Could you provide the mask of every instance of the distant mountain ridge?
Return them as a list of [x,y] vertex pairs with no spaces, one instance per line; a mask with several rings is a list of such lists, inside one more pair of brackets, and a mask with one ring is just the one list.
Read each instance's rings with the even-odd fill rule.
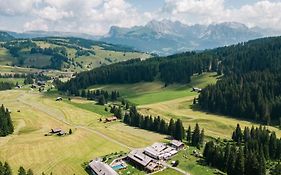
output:
[[268,29],[254,28],[250,28],[241,23],[233,22],[229,22],[207,25],[200,25],[198,24],[189,26],[177,21],[173,22],[174,21],[164,20],[160,21],[152,20],[144,26],[137,26],[130,28],[123,28],[115,26],[112,27],[107,35],[101,38],[102,41],[117,44],[128,45],[138,50],[149,52],[153,52],[162,55],[166,55],[181,52],[192,50],[200,50],[213,48],[233,44],[267,36],[276,35],[276,31]]
[[[107,34],[103,36],[96,36],[88,34],[71,32],[47,31],[29,31],[20,33],[7,31],[5,33],[6,39],[4,40],[15,38],[27,38],[50,37],[74,37],[106,42],[122,46],[126,46],[138,51],[154,53],[160,55],[169,55],[194,50],[201,50],[208,49],[235,44],[250,40],[270,36],[276,36],[281,34],[281,31],[276,31],[271,29],[255,27],[251,28],[248,27],[244,24],[236,22],[228,22],[206,25],[197,24],[193,25],[187,25],[177,21],[163,20],[161,21],[153,20],[142,26],[136,26],[129,28],[124,28],[116,26],[112,26]],[[2,38],[4,38],[3,34]]]
[[99,38],[93,35],[81,33],[69,32],[50,31],[42,31],[38,30],[40,31],[29,31],[18,33],[20,32],[13,32],[9,31],[5,32],[7,33],[15,38],[20,38],[25,39],[30,38],[47,37],[74,37],[86,39],[96,40]]
[[3,31],[0,31],[0,41],[3,42],[4,42],[14,39],[14,37],[8,33]]

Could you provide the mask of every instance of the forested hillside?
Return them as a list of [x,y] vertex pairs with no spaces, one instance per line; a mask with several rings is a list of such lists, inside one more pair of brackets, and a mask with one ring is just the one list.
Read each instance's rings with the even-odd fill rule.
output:
[[109,44],[107,43],[96,41],[70,37],[50,37],[44,38],[22,39],[18,39],[8,38],[4,33],[0,33],[0,41],[5,41],[0,43],[0,65],[16,66],[23,67],[29,67],[43,69],[54,69],[71,72],[80,72],[86,70],[90,70],[94,68],[119,62],[138,58],[143,59],[150,58],[149,54],[139,52],[135,51],[130,48],[122,46]]
[[222,72],[225,74],[224,78],[215,85],[209,86],[203,90],[199,97],[199,104],[202,109],[223,114],[229,115],[240,118],[245,118],[258,121],[265,123],[270,123],[279,121],[281,116],[280,110],[281,108],[281,85],[280,80],[281,76],[280,72],[281,68],[281,37],[277,37],[273,38],[268,38],[256,40],[229,47],[221,48],[211,51],[216,54],[221,61]]
[[281,103],[280,100],[281,96],[280,83],[281,57],[281,37],[274,37],[255,40],[231,46],[204,51],[199,53],[191,52],[160,58],[153,58],[145,61],[137,60],[105,66],[86,72],[79,74],[73,79],[64,84],[59,85],[59,90],[67,91],[71,94],[77,94],[78,89],[83,89],[95,84],[128,83],[133,83],[145,81],[161,80],[168,85],[172,83],[186,83],[190,82],[190,76],[196,73],[200,73],[208,71],[215,71],[219,74],[224,74],[223,78],[215,85],[208,86],[199,97],[199,105],[203,110],[230,115],[235,117],[244,118],[270,123],[279,120]]
[[90,71],[80,73],[73,79],[64,84],[60,85],[59,89],[64,91],[68,91],[72,94],[76,94],[79,89],[83,89],[95,84],[131,83],[142,82],[150,82],[159,79],[167,84],[166,85],[174,83],[189,83],[192,75],[196,73],[200,73],[208,71],[217,71],[218,60],[213,58],[212,56],[204,53],[198,54],[191,52],[182,54],[163,58],[154,58],[147,60],[143,61],[139,59],[127,61],[128,62],[119,63],[108,66],[104,66]]

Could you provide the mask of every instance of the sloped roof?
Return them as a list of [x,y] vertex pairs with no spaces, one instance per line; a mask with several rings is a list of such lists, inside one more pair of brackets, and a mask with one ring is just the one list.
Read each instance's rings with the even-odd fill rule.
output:
[[117,172],[116,172],[108,165],[102,162],[93,160],[93,161],[89,163],[89,167],[98,175],[118,175]]
[[128,154],[128,158],[129,158],[140,164],[145,167],[146,166],[153,160],[152,158],[148,156],[143,153],[143,149],[137,149],[132,151]]

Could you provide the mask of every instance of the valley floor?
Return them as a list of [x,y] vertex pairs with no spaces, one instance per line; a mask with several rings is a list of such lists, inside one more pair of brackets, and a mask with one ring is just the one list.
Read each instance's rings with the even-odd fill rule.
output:
[[[33,169],[35,174],[47,173],[60,174],[77,174],[81,175],[86,174],[82,164],[98,157],[121,151],[129,153],[130,149],[145,147],[155,142],[159,142],[166,141],[166,136],[128,126],[120,122],[105,123],[99,121],[111,115],[111,114],[105,111],[103,106],[96,105],[91,102],[84,99],[78,98],[56,102],[56,96],[49,94],[49,95],[28,89],[18,90],[0,91],[0,104],[3,104],[12,111],[11,115],[15,126],[15,133],[6,137],[0,138],[0,160],[9,162],[14,172],[21,166]],[[238,122],[242,127],[247,126],[258,125],[250,122],[234,119],[229,117],[210,114],[192,109],[193,98],[199,95],[195,92],[191,92],[192,87],[204,88],[207,84],[217,82],[217,77],[212,73],[192,77],[192,83],[187,85],[173,85],[166,88],[160,82],[142,83],[131,85],[119,85],[97,86],[91,88],[112,89],[117,90],[131,102],[137,104],[138,108],[142,113],[156,116],[160,115],[167,120],[171,118],[180,118],[186,127],[195,125],[195,123],[199,123],[200,127],[205,129],[205,134],[211,137],[230,138],[232,132]],[[197,165],[197,160],[191,157],[185,158],[186,153],[183,153],[174,158],[181,161],[179,166],[182,170],[187,171],[195,175],[199,175],[203,172],[210,174],[214,172],[212,168]],[[72,128],[73,134],[61,137],[57,136],[44,136],[53,128],[61,128],[67,132]],[[159,175],[180,174],[176,170],[168,169],[155,174]],[[277,136],[281,137],[281,130],[274,127],[268,127],[271,131],[275,131]]]

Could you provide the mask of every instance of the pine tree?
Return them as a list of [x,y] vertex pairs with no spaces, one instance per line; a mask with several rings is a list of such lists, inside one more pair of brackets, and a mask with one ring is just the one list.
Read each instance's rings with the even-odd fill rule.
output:
[[3,175],[5,171],[5,169],[3,164],[0,160],[0,175]]
[[205,137],[204,133],[204,129],[202,129],[200,134],[200,138],[199,143],[201,145],[203,145],[204,141],[204,137]]
[[238,153],[235,163],[235,173],[233,174],[240,175],[244,175],[245,171],[244,163],[245,165],[244,158],[244,153],[242,148],[240,147],[238,151]]
[[235,146],[231,146],[231,149],[228,162],[227,167],[227,174],[230,175],[236,175],[235,172],[236,156],[237,152]]
[[184,137],[184,132],[185,134],[184,129],[184,128],[181,120],[179,118],[176,122],[175,127],[175,137],[174,135],[175,139],[180,140],[182,140]]
[[168,130],[169,135],[174,136],[175,134],[175,124],[173,119],[171,118],[169,123]]
[[187,137],[186,135],[187,141],[189,143],[191,143],[192,137],[192,133],[190,124],[187,131],[187,135],[186,133]]
[[194,146],[199,147],[200,139],[200,129],[198,123],[196,123],[196,125],[192,135],[192,140],[191,144]]
[[277,147],[276,136],[275,132],[271,133],[271,134],[269,142],[269,155],[271,159],[275,159],[276,155],[275,157]]
[[26,175],[26,170],[21,166],[18,171],[18,175]]
[[98,99],[98,104],[101,105],[105,105],[106,103],[104,96],[105,95],[100,95]]
[[8,163],[6,161],[4,164],[4,175],[12,175],[12,171]]

